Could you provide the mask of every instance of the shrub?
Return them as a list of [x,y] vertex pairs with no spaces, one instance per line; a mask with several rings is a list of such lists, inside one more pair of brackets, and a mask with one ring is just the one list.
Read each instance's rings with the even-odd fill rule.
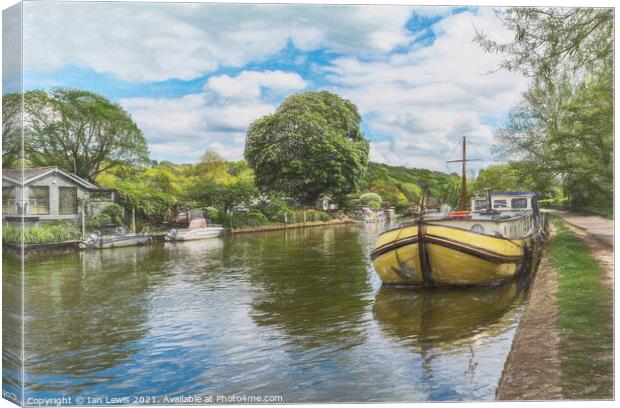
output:
[[234,227],[255,227],[260,225],[264,225],[269,223],[269,221],[265,215],[257,211],[256,211],[245,214],[239,215],[234,215],[232,223]]
[[[327,221],[333,218],[326,212],[310,209],[306,211],[306,221]],[[296,211],[296,222],[303,222],[303,211]]]
[[359,199],[359,203],[362,205],[367,206],[374,208],[380,208],[382,203],[382,199],[381,196],[375,193],[369,192],[371,193],[366,193],[361,195]]
[[123,224],[123,214],[124,212],[122,207],[118,204],[114,203],[110,203],[100,212],[99,216],[103,215],[107,216],[109,220],[108,223],[115,224]]

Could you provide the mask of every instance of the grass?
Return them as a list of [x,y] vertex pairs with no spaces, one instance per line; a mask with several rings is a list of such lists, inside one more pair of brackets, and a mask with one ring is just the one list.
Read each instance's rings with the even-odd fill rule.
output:
[[613,336],[612,295],[602,282],[604,272],[584,242],[574,234],[560,220],[553,220],[557,232],[551,244],[550,256],[558,273],[559,286],[557,296],[559,311],[556,323],[561,335],[562,386],[564,397],[571,399],[608,399],[613,397]]

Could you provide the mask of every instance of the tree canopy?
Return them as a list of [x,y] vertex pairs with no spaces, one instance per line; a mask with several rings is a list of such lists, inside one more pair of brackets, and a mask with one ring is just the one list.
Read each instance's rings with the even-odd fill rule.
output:
[[[148,150],[146,138],[126,111],[120,106],[97,94],[82,90],[59,88],[48,92],[40,90],[31,91],[24,93],[24,144],[25,158],[30,166],[57,166],[92,181],[102,172],[120,164],[138,164],[148,160]],[[11,152],[3,150],[3,156]],[[6,132],[14,132],[8,128]]]
[[257,185],[261,190],[281,192],[305,204],[313,204],[322,194],[329,194],[342,199],[346,194],[358,190],[365,176],[368,163],[369,144],[359,128],[361,118],[355,105],[327,91],[301,93],[288,97],[279,107],[274,114],[265,116],[252,123],[248,130],[244,154],[248,163],[255,171]]
[[9,168],[15,166],[21,154],[22,148],[22,95],[18,93],[11,93],[2,96],[2,158],[4,168]]
[[502,53],[505,57],[500,68],[520,72],[532,77],[531,83],[518,105],[512,109],[508,123],[497,131],[495,151],[508,160],[521,177],[529,173],[540,190],[550,190],[551,184],[558,183],[563,187],[563,193],[573,207],[610,210],[613,200],[613,10],[586,8],[565,9],[557,8],[516,8],[507,10],[502,16],[504,23],[514,34],[513,42],[499,43],[482,34],[478,34],[478,41],[487,51]]
[[509,42],[499,42],[490,38],[486,34],[479,32],[476,39],[487,51],[501,54],[505,57],[501,64],[501,68],[522,73],[528,76],[552,80],[560,68],[572,71],[583,70],[596,71],[613,68],[613,33],[614,23],[613,8],[538,8],[524,7],[522,8],[509,8],[499,16],[505,25],[513,34],[513,40]]

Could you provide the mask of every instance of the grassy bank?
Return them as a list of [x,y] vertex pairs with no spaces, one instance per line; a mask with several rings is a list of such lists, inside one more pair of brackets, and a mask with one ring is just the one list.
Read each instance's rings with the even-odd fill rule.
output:
[[560,356],[562,364],[562,393],[566,399],[605,399],[613,397],[613,337],[612,292],[603,283],[603,270],[584,242],[567,228],[557,219],[553,221],[557,231],[550,248],[550,257],[557,271],[559,284],[557,296],[559,311],[556,324],[560,332],[561,339]]

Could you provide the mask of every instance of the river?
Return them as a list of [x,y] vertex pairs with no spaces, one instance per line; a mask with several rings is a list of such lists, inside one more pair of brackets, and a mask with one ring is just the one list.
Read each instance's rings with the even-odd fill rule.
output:
[[[523,296],[514,285],[492,290],[418,292],[382,287],[369,259],[370,250],[383,225],[355,225],[244,234],[210,240],[180,243],[155,243],[149,246],[58,254],[34,254],[27,256],[25,283],[25,398],[97,398],[231,395],[244,396],[281,396],[284,402],[347,402],[455,400],[492,400],[521,312]],[[5,287],[13,272],[5,270]]]

